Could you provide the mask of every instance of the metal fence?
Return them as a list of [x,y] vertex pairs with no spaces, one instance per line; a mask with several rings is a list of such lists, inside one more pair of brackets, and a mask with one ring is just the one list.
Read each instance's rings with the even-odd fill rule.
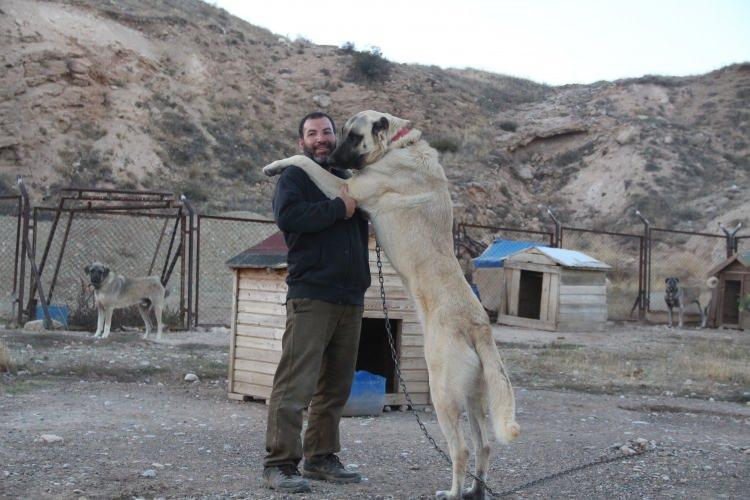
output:
[[[169,290],[168,307],[181,316],[184,328],[199,325],[229,325],[231,312],[232,274],[225,264],[228,259],[276,233],[278,229],[273,221],[195,214],[185,198],[180,204],[167,193],[69,189],[57,207],[34,207],[27,222],[21,214],[23,204],[20,196],[0,196],[0,318],[21,317],[18,304],[24,308],[26,319],[34,317],[36,297],[29,299],[35,287],[29,258],[24,258],[24,234],[28,237],[46,298],[73,309],[86,289],[83,267],[96,260],[107,263],[118,273],[132,276],[161,275]],[[631,234],[562,226],[550,212],[555,226],[553,231],[457,223],[454,228],[455,251],[468,278],[472,279],[471,261],[496,239],[523,240],[582,251],[610,265],[607,284],[609,319],[641,318],[645,312],[663,310],[664,278],[675,276],[688,286],[705,280],[707,271],[727,258],[727,251],[750,251],[750,235],[734,236],[739,226],[725,235],[652,228],[645,218],[643,234]]]
[[196,310],[196,325],[229,325],[231,320],[232,287],[232,274],[225,264],[227,260],[250,247],[259,243],[279,230],[273,221],[219,216],[199,215],[197,231]]

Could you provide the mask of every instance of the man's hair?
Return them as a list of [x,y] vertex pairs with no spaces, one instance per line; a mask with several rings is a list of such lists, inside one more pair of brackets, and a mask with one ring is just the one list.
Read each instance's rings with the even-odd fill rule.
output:
[[303,129],[305,122],[311,119],[326,118],[330,121],[331,125],[332,124],[334,135],[336,131],[335,123],[333,119],[327,114],[323,112],[319,111],[315,111],[308,114],[300,121],[298,129],[299,137],[301,140],[303,137]]

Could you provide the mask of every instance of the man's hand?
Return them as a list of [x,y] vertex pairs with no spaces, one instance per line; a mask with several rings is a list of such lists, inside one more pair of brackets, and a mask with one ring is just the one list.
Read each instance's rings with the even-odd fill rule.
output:
[[344,201],[346,208],[346,220],[352,217],[357,206],[356,200],[349,195],[349,190],[347,184],[343,184],[341,188],[340,195],[339,197]]

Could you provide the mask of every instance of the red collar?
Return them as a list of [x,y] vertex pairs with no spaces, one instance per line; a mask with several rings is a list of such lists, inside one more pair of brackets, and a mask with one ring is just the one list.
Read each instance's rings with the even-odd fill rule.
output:
[[395,142],[399,139],[407,134],[407,133],[412,129],[408,127],[404,127],[392,138],[390,142],[393,143]]

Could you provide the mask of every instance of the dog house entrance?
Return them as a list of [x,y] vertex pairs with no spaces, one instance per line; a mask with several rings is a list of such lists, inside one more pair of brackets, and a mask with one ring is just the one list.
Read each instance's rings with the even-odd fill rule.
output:
[[[356,370],[364,370],[386,378],[386,393],[393,393],[398,392],[397,382],[395,372],[395,365],[391,353],[384,318],[364,318],[362,322]],[[398,355],[400,341],[401,320],[389,320],[391,330],[393,334]]]
[[722,323],[728,325],[739,325],[739,310],[738,306],[741,288],[741,282],[736,280],[727,280],[725,283],[724,294],[723,298]]
[[525,270],[521,270],[519,289],[518,306],[518,316],[533,319],[540,319],[542,291],[543,273],[539,272]]

